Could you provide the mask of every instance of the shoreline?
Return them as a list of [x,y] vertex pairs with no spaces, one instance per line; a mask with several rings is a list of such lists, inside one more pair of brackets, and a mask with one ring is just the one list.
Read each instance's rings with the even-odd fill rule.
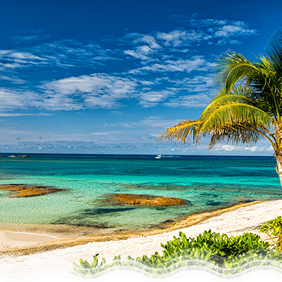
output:
[[[96,242],[119,241],[137,237],[146,237],[165,233],[197,225],[207,220],[238,209],[251,206],[262,203],[269,202],[267,201],[253,201],[255,202],[239,203],[229,207],[197,213],[189,215],[184,219],[178,221],[165,223],[155,229],[135,232],[123,232],[119,234],[109,234],[101,232],[100,234],[91,235],[84,233],[91,231],[91,227],[77,227],[71,226],[71,228],[78,230],[77,234],[69,234],[63,232],[68,230],[70,226],[56,226],[40,224],[36,225],[12,224],[0,223],[0,255],[29,255],[51,250],[62,249],[86,244]],[[47,230],[49,231],[42,233],[42,229]],[[29,227],[33,225],[33,229]],[[58,232],[58,228],[60,228],[60,232]]]
[[244,204],[234,207],[228,208],[210,213],[194,215],[194,221],[190,218],[190,226],[186,227],[184,223],[176,225],[171,227],[172,229],[159,230],[149,234],[128,234],[127,237],[123,235],[112,238],[108,237],[92,238],[76,238],[72,240],[62,240],[32,245],[20,248],[11,248],[2,253],[0,257],[0,270],[5,276],[24,277],[40,273],[48,268],[49,273],[55,269],[59,269],[65,272],[72,271],[73,262],[78,263],[80,259],[86,260],[91,263],[94,255],[99,254],[99,262],[103,257],[107,263],[111,263],[115,256],[120,255],[122,260],[126,259],[129,255],[133,258],[145,255],[149,257],[157,251],[161,256],[163,251],[161,243],[165,244],[168,241],[173,240],[173,236],[179,237],[179,231],[185,233],[187,237],[195,237],[207,230],[211,230],[217,233],[223,233],[229,236],[236,236],[241,235],[246,232],[251,232],[260,236],[262,240],[269,241],[266,234],[259,233],[259,227],[267,221],[271,220],[282,214],[282,200],[277,200],[273,201],[257,202]]

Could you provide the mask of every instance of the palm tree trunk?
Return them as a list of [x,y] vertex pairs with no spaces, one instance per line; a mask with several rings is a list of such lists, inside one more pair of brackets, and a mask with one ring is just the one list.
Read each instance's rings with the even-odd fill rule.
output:
[[276,142],[278,149],[276,149],[275,154],[277,164],[276,171],[280,179],[281,187],[282,185],[282,122],[278,122],[274,124],[274,133],[276,141]]
[[276,158],[276,162],[277,164],[276,171],[280,179],[281,187],[282,185],[282,155],[277,155],[275,156]]

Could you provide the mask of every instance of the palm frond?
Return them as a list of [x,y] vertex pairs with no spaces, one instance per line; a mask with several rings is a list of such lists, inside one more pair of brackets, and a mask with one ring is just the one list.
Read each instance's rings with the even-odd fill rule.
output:
[[166,140],[173,141],[177,142],[181,140],[185,145],[186,139],[189,143],[192,137],[193,143],[197,143],[199,139],[199,126],[201,125],[201,121],[197,120],[186,120],[177,124],[170,128],[167,128],[165,132],[156,139],[161,141],[164,137],[165,139]]
[[209,148],[211,148],[215,145],[224,141],[229,142],[231,141],[231,143],[236,145],[240,143],[243,144],[248,144],[253,145],[263,137],[263,134],[266,134],[264,130],[263,129],[259,130],[257,130],[253,129],[251,125],[247,122],[243,123],[236,123],[232,122],[222,127],[211,131],[210,134],[212,134],[211,139],[209,144]]
[[270,128],[275,121],[266,113],[258,108],[254,107],[255,106],[240,103],[232,102],[226,102],[226,103],[218,105],[211,109],[205,117],[203,121],[200,129],[204,134],[209,131],[213,129],[221,128],[228,124],[232,122],[243,123],[247,121],[255,127],[259,127]]
[[[240,85],[234,85],[232,88],[232,92],[226,91],[226,89],[223,89],[217,93],[211,102],[202,113],[199,120],[203,120],[205,116],[208,116],[210,111],[213,111],[215,107],[225,104],[229,102],[238,103],[251,104],[252,100],[246,95],[246,89],[245,89]],[[248,91],[247,91],[248,94],[250,92]]]
[[273,63],[274,68],[275,70],[281,78],[282,70],[282,32],[280,28],[272,37],[272,38],[265,49],[266,49],[266,51],[270,57]]
[[244,57],[240,54],[233,51],[229,51],[222,55],[217,59],[217,63],[215,67],[214,74],[214,78],[215,86],[219,88],[225,88],[228,92],[232,88],[234,84],[244,78],[244,77],[252,75],[258,71],[256,67],[255,63],[249,61]]

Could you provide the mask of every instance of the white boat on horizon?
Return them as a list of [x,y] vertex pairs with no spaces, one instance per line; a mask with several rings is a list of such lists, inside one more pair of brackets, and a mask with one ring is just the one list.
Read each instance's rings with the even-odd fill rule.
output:
[[161,155],[157,155],[159,156],[155,157],[155,159],[161,159],[162,156]]

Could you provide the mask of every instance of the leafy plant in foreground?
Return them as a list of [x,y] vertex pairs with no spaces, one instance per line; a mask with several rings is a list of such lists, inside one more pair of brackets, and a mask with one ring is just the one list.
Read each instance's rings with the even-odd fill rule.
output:
[[282,254],[282,217],[280,216],[276,217],[278,218],[265,222],[267,223],[265,224],[260,227],[260,231],[261,233],[265,233],[269,236],[272,241],[274,245],[276,250],[281,252]]
[[165,249],[163,253],[165,257],[172,254],[176,254],[180,255],[183,253],[189,253],[194,252],[191,250],[197,249],[202,251],[208,254],[209,260],[213,261],[217,264],[224,264],[224,262],[233,261],[235,262],[237,260],[244,254],[252,252],[252,254],[265,254],[269,249],[269,243],[261,241],[259,236],[255,234],[251,233],[246,233],[240,236],[232,237],[234,236],[229,237],[225,234],[214,233],[210,230],[208,231],[204,231],[204,233],[199,235],[195,238],[186,238],[185,234],[182,232],[179,233],[180,237],[178,238],[174,237],[174,240],[168,241],[165,245],[161,244],[161,246]]
[[215,233],[210,230],[199,235],[195,238],[189,238],[181,231],[177,239],[174,235],[173,240],[169,241],[165,244],[160,244],[164,249],[162,256],[157,252],[149,257],[145,255],[141,257],[136,258],[136,260],[129,256],[126,261],[121,261],[120,256],[116,256],[114,260],[111,264],[107,264],[104,258],[99,265],[98,258],[98,254],[94,255],[92,265],[86,261],[80,260],[80,267],[74,263],[74,271],[85,274],[96,274],[114,266],[125,265],[130,265],[135,267],[142,268],[146,271],[157,274],[162,274],[170,272],[179,267],[187,265],[203,265],[203,262],[207,262],[211,265],[218,267],[222,267],[232,272],[236,273],[236,267],[242,266],[248,262],[253,261],[258,261],[258,263],[263,264],[265,259],[269,259],[278,261],[282,261],[282,254],[278,252],[271,252],[269,243],[261,241],[258,235],[251,233],[246,233],[240,236],[233,237],[229,237],[225,234],[221,234]]

